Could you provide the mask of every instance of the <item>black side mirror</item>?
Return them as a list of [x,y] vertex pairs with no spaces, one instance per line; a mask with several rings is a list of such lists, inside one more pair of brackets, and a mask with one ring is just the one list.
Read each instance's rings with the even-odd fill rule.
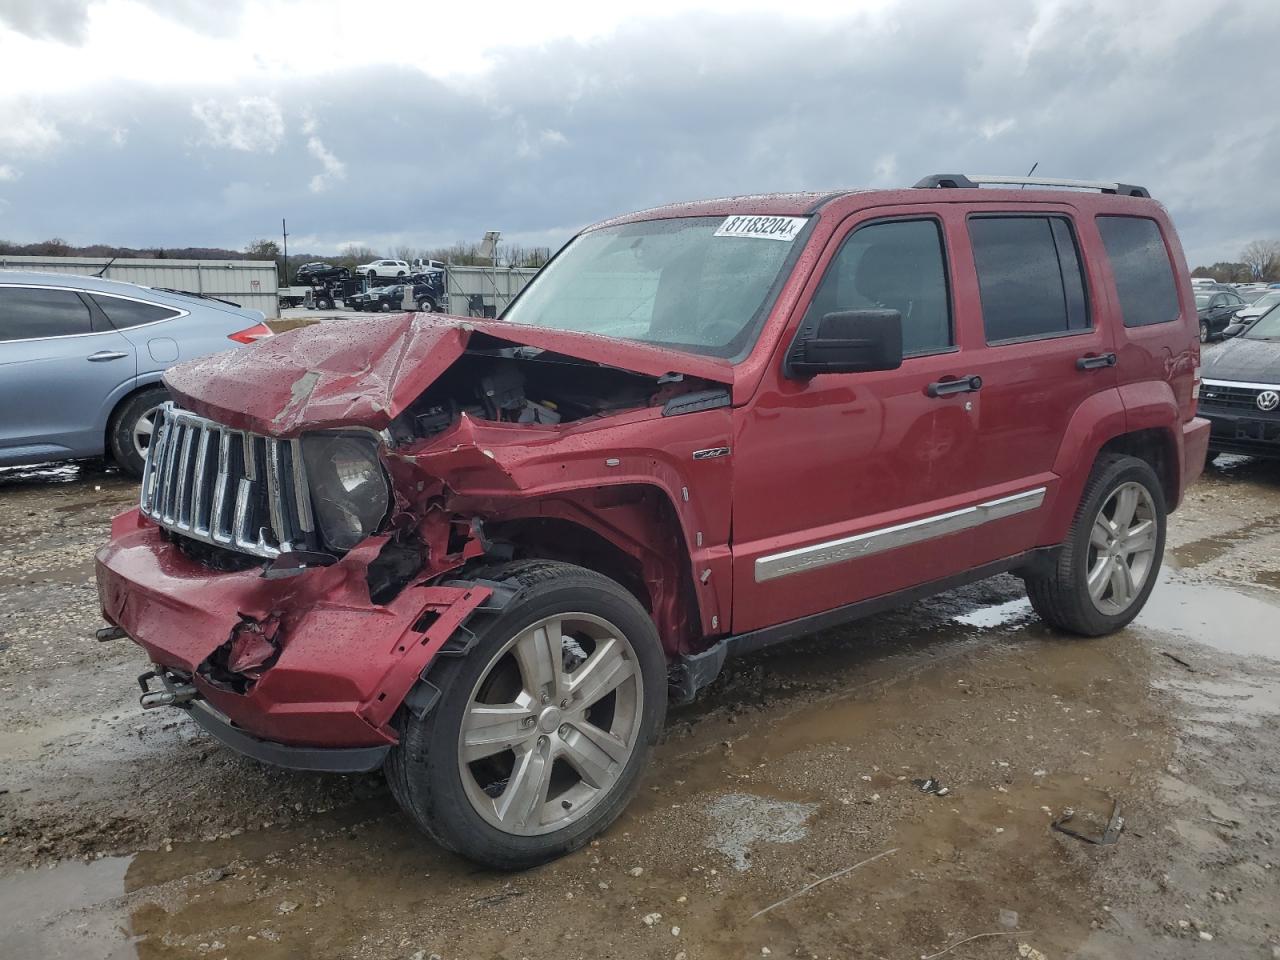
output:
[[784,375],[794,379],[807,379],[821,373],[846,373],[896,369],[901,366],[903,356],[901,315],[899,311],[888,309],[865,309],[826,313],[814,327],[801,329],[791,347],[784,365]]

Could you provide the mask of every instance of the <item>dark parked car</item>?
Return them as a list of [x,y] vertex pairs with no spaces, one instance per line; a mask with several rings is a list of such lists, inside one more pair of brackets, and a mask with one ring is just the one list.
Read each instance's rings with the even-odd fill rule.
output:
[[1199,322],[1199,338],[1202,343],[1221,336],[1227,327],[1231,323],[1235,313],[1248,305],[1240,296],[1231,291],[1197,291],[1195,296]]
[[[227,747],[288,767],[354,773],[385,767],[391,791],[415,823],[455,852],[503,870],[532,866],[584,846],[622,813],[662,732],[669,702],[686,703],[715,678],[725,660],[1006,571],[1022,577],[1036,613],[1059,630],[1092,638],[1130,624],[1158,584],[1168,516],[1203,469],[1210,425],[1195,414],[1201,348],[1187,268],[1169,215],[1141,186],[1071,181],[1096,192],[978,188],[981,183],[1062,187],[1064,181],[931,175],[910,189],[752,196],[673,205],[608,220],[580,232],[495,320],[397,315],[310,326],[223,358],[194,361],[166,374],[170,393],[137,509],[117,516],[95,566],[106,640],[127,637],[144,648],[143,707],[180,707]],[[187,456],[194,444],[234,451],[232,457]]]
[[1201,414],[1211,422],[1211,435],[1208,456],[1211,461],[1218,453],[1227,452],[1280,459],[1280,306],[1252,322],[1237,336],[1216,352],[1204,367],[1199,407]]
[[342,279],[349,277],[351,272],[345,267],[338,267],[322,262],[314,262],[302,265],[296,272],[296,283],[300,285],[310,285]]
[[[387,312],[403,310],[403,296],[406,284],[394,284],[386,286],[373,288],[366,293],[348,298],[345,302],[349,309],[368,311],[383,311]],[[412,301],[416,309],[423,312],[440,312],[444,294],[442,282],[413,284]]]

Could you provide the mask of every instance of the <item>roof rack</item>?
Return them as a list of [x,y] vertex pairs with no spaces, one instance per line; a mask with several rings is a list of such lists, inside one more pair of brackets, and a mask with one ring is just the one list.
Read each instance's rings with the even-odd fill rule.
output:
[[915,184],[914,188],[936,188],[975,189],[984,184],[1015,185],[1099,190],[1103,193],[1145,198],[1151,197],[1149,191],[1141,186],[1116,182],[990,175],[934,174],[925,177]]

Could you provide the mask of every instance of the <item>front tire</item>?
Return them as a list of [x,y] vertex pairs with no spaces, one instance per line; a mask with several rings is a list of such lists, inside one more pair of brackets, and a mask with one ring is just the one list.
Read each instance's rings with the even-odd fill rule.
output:
[[1130,456],[1106,454],[1097,459],[1067,538],[1051,572],[1025,578],[1032,606],[1042,619],[1058,629],[1084,636],[1100,636],[1123,628],[1139,614],[1156,582],[1164,550],[1167,511],[1161,484],[1149,463]]
[[421,312],[437,312],[437,306],[433,299],[426,297],[418,301],[418,310]]
[[113,416],[108,429],[109,449],[114,461],[124,473],[135,479],[141,478],[150,441],[154,431],[155,419],[163,403],[169,399],[167,391],[160,387],[146,389],[135,394],[119,407]]
[[652,619],[632,595],[611,579],[584,568],[546,561],[520,561],[483,572],[516,592],[496,614],[482,614],[468,624],[477,642],[465,656],[439,658],[427,678],[442,694],[424,717],[404,710],[400,744],[389,755],[386,771],[394,796],[415,822],[441,845],[479,863],[502,870],[524,869],[555,859],[582,846],[616,820],[630,799],[665,718],[667,698],[665,658]]

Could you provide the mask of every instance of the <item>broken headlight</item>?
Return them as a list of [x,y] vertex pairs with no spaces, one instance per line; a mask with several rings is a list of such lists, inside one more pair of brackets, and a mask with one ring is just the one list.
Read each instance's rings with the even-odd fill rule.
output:
[[303,438],[303,450],[314,511],[322,538],[330,548],[342,551],[349,550],[375,531],[386,515],[389,505],[389,485],[377,453],[377,444],[366,435],[339,434],[314,434]]

